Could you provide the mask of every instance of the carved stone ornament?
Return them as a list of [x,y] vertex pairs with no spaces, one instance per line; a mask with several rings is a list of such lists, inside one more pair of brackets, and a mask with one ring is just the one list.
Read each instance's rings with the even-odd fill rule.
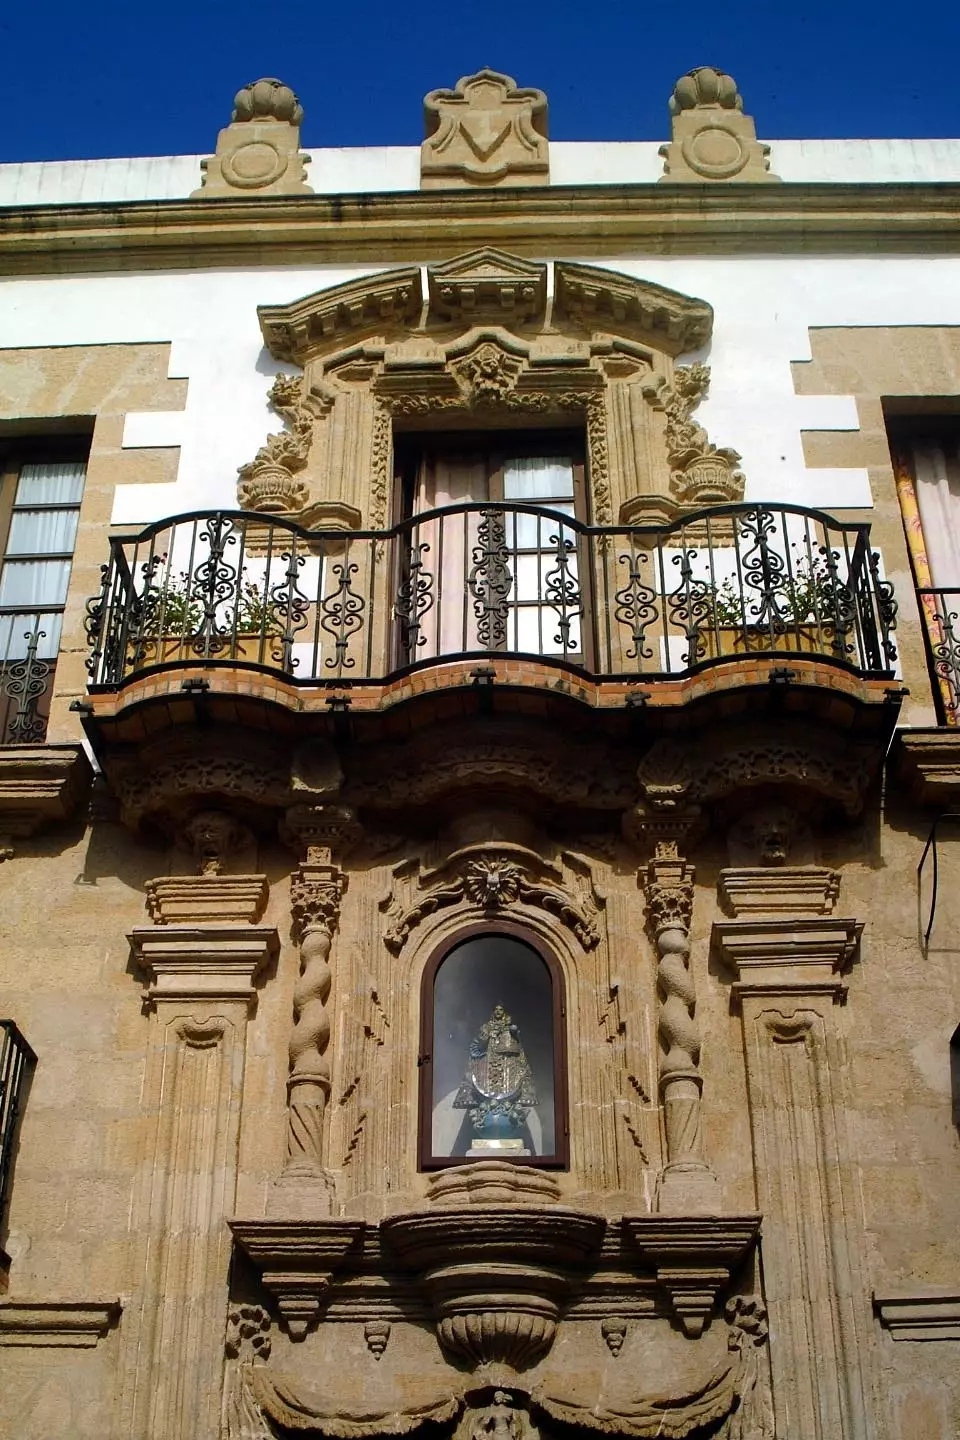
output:
[[[735,449],[719,449],[710,442],[705,430],[690,417],[705,397],[709,386],[710,367],[699,364],[675,367],[672,381],[661,373],[655,373],[642,384],[644,396],[655,410],[663,411],[666,418],[665,437],[668,460],[671,466],[670,486],[676,516],[704,507],[740,502],[744,495],[745,477],[738,467],[741,457]],[[628,507],[620,513],[621,523],[630,523],[642,517],[636,507]]]
[[735,181],[770,182],[780,180],[769,171],[769,145],[758,143],[753,119],[743,113],[743,102],[732,77],[716,68],[704,66],[688,72],[677,81],[669,105],[673,139],[659,150],[665,161],[661,183]]
[[545,264],[526,260],[492,248],[486,248],[427,267],[429,309],[436,318],[457,321],[491,318],[501,319],[509,314],[520,324],[543,315],[547,299],[547,268]]
[[502,842],[466,846],[454,852],[441,867],[418,876],[414,897],[406,904],[394,894],[387,903],[387,923],[383,941],[395,954],[401,951],[411,933],[428,916],[445,907],[461,904],[478,907],[488,914],[505,910],[519,904],[547,910],[572,931],[586,951],[595,948],[601,937],[598,900],[584,889],[575,894],[562,887],[562,873],[525,846]]
[[236,94],[231,123],[219,132],[215,156],[201,161],[203,176],[201,188],[193,193],[192,198],[210,199],[238,195],[308,195],[314,192],[305,182],[305,166],[311,158],[300,151],[300,127],[304,113],[293,91],[277,79],[263,78],[244,87]]
[[[418,266],[381,272],[306,296],[288,305],[260,307],[258,313],[265,342],[273,357],[305,367],[301,385],[285,376],[274,387],[274,398],[291,429],[270,438],[241,474],[241,503],[291,515],[310,527],[324,526],[386,528],[392,495],[394,434],[404,429],[517,428],[525,423],[583,428],[593,520],[610,525],[628,500],[657,495],[672,517],[704,496],[730,498],[740,484],[735,451],[717,449],[688,417],[705,386],[703,369],[674,375],[676,356],[709,342],[714,315],[706,302],[614,270],[565,260],[548,265],[486,247],[426,266],[426,298]],[[670,452],[665,430],[672,414],[685,427]],[[659,377],[647,399],[641,387]],[[547,303],[552,268],[553,302]]]
[[725,912],[734,917],[748,917],[752,915],[831,915],[840,891],[840,872],[825,867],[785,865],[777,868],[755,867],[732,867],[721,870],[718,885],[718,893]]
[[664,816],[753,791],[773,792],[789,801],[792,796],[820,797],[853,818],[861,811],[865,794],[879,761],[876,749],[847,739],[829,728],[784,719],[774,740],[767,729],[747,723],[718,727],[694,743],[683,745],[667,736],[656,741],[641,761],[637,774],[644,809]]
[[548,184],[549,178],[547,97],[538,89],[518,89],[513,78],[486,68],[471,76],[460,78],[453,89],[432,90],[424,99],[426,137],[421,148],[421,188],[448,188],[460,186],[493,185],[506,181],[515,184]]
[[[478,1204],[469,1184],[476,1166],[456,1166],[443,1173],[443,1204],[389,1218],[380,1225],[384,1240],[405,1268],[418,1272],[436,1318],[438,1339],[445,1350],[472,1366],[501,1362],[519,1370],[538,1363],[552,1346],[563,1301],[570,1289],[569,1267],[581,1265],[600,1245],[606,1222],[598,1216],[545,1202],[538,1176],[506,1162],[486,1161],[482,1169],[513,1171],[497,1178],[512,1190],[512,1203]],[[456,1190],[458,1180],[462,1182],[459,1205]]]
[[228,1440],[269,1440],[274,1424],[287,1433],[305,1433],[333,1440],[363,1440],[413,1433],[459,1421],[453,1440],[532,1440],[555,1433],[558,1424],[575,1433],[623,1437],[627,1440],[681,1440],[722,1435],[728,1440],[774,1440],[773,1418],[762,1353],[768,1337],[764,1305],[754,1297],[735,1296],[723,1312],[727,1328],[726,1356],[689,1388],[670,1391],[658,1386],[649,1393],[641,1389],[605,1387],[600,1402],[584,1394],[578,1370],[547,1368],[530,1388],[518,1374],[492,1380],[446,1372],[445,1381],[421,1381],[418,1388],[407,1375],[402,1395],[365,1396],[359,1406],[333,1405],[327,1388],[263,1364],[244,1364],[240,1370],[240,1391],[227,1432]]

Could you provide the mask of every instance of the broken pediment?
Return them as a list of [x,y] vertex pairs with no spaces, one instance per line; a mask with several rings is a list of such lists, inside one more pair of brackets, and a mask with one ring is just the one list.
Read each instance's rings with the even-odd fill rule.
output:
[[547,265],[534,263],[492,248],[486,247],[427,268],[427,278],[430,319],[443,321],[495,317],[506,323],[529,321],[544,316],[547,297]]
[[512,77],[485,68],[474,75],[460,78],[454,88],[433,90],[424,99],[426,137],[421,148],[421,188],[445,188],[497,184],[504,181],[513,184],[548,184],[547,96],[540,90],[518,88]]
[[275,358],[303,365],[316,353],[346,339],[383,328],[416,327],[422,306],[422,287],[419,267],[384,271],[314,293],[288,305],[258,307],[258,315],[265,344]]
[[657,348],[671,355],[702,348],[712,336],[713,308],[706,302],[649,282],[645,282],[619,272],[598,267],[558,261],[555,266],[554,319],[560,321],[566,319],[580,328],[590,331],[601,328],[625,335],[645,338]]

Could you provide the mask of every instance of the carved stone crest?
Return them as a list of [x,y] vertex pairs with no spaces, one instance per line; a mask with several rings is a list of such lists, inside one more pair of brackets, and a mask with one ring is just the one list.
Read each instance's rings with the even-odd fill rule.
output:
[[424,99],[426,137],[421,150],[421,188],[496,184],[508,178],[515,184],[548,184],[547,96],[538,89],[519,89],[511,77],[485,68],[474,75],[460,78],[454,88],[431,91]]

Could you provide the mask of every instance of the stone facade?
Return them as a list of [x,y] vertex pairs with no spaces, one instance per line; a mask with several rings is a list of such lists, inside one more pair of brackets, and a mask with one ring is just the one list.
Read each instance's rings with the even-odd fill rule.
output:
[[[0,746],[0,1013],[28,1042],[0,1223],[0,1429],[31,1440],[268,1440],[285,1435],[534,1440],[588,1434],[770,1440],[949,1440],[960,1431],[960,1257],[956,1221],[957,833],[947,817],[960,800],[956,720],[929,674],[928,627],[883,426],[889,404],[956,392],[957,323],[916,308],[908,327],[881,279],[867,325],[804,323],[810,355],[730,342],[752,292],[719,290],[708,200],[676,270],[566,240],[551,207],[544,95],[487,70],[428,96],[422,177],[438,206],[466,203],[445,241],[387,236],[376,204],[306,278],[277,208],[292,194],[311,226],[327,201],[303,186],[297,97],[274,80],[245,87],[196,198],[179,207],[179,243],[237,223],[232,161],[273,135],[286,169],[259,185],[258,269],[188,320],[210,350],[191,351],[171,305],[168,341],[103,338],[92,317],[117,278],[77,273],[22,285],[24,314],[55,283],[58,311],[0,355],[0,443],[11,466],[69,431],[88,457],[56,669],[12,652],[2,667],[3,695],[46,735]],[[823,191],[775,181],[730,76],[703,68],[677,82],[665,180],[723,181],[725,242],[776,267],[784,299],[798,288],[784,206],[818,215]],[[471,1010],[465,981],[442,1013],[440,975],[467,944],[521,946],[550,995],[536,1022]],[[799,493],[785,497],[748,456],[754,432],[790,413],[801,460]],[[570,473],[570,492],[510,493],[510,474]],[[880,221],[858,239],[872,269],[899,266]],[[624,187],[633,210],[683,203],[654,180]],[[837,517],[803,500],[819,469],[834,475]],[[860,429],[830,428],[831,406],[851,394]],[[454,1089],[437,1102],[441,1054],[453,1034]],[[148,306],[164,295],[165,275],[128,277]],[[765,368],[790,392],[778,419],[762,391]],[[224,416],[219,365],[250,400]],[[470,1146],[437,1142],[442,1105]],[[30,265],[63,266],[38,230]],[[845,481],[866,469],[873,506]]]

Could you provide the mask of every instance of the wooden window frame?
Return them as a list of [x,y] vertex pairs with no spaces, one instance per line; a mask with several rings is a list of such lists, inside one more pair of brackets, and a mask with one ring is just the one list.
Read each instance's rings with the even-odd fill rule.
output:
[[522,942],[546,964],[551,979],[553,1043],[553,1076],[555,1151],[549,1156],[507,1156],[492,1157],[513,1164],[560,1170],[569,1170],[569,1109],[565,987],[562,967],[550,948],[526,927],[508,920],[499,920],[494,924],[476,922],[466,925],[442,943],[430,956],[421,980],[420,1029],[417,1065],[419,1074],[418,1129],[418,1168],[422,1171],[432,1171],[468,1163],[485,1164],[483,1158],[468,1162],[463,1156],[437,1157],[432,1153],[433,1101],[434,1000],[436,976],[446,958],[464,943],[472,939],[506,937]]

